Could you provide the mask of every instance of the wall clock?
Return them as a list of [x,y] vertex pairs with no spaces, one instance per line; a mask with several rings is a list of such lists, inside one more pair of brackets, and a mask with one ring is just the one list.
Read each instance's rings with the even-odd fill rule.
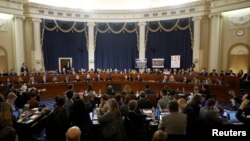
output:
[[243,29],[239,29],[238,31],[237,29],[236,35],[239,36],[243,36],[244,34],[244,30]]

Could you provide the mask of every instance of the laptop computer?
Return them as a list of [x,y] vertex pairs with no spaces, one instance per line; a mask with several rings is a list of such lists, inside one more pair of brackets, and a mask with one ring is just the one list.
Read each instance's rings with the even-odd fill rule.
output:
[[239,121],[236,117],[236,112],[238,111],[224,111],[227,112],[227,119],[229,123],[236,124],[243,124],[243,123]]
[[13,110],[12,113],[14,116],[16,120],[18,120],[20,115],[20,111],[18,110]]

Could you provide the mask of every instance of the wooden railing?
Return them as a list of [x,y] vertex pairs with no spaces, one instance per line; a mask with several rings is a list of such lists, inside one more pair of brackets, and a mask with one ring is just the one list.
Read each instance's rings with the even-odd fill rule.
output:
[[[68,75],[70,81],[66,83],[63,82],[66,76],[64,75],[51,76],[47,76],[48,83],[43,84],[37,82],[41,82],[43,76],[35,76],[35,82],[37,83],[32,84],[28,84],[28,87],[35,87],[38,89],[46,89],[46,92],[41,94],[41,98],[49,98],[54,97],[57,95],[64,95],[64,93],[67,89],[68,84],[74,84],[76,92],[82,92],[86,90],[89,83],[92,84],[94,91],[99,92],[100,89],[102,92],[106,91],[108,85],[113,85],[116,91],[121,93],[125,85],[130,85],[134,93],[145,89],[145,85],[149,83],[150,87],[158,93],[162,88],[166,86],[174,90],[178,89],[181,90],[184,88],[186,92],[187,91],[192,92],[194,85],[192,84],[185,84],[181,83],[183,79],[183,75],[176,75],[175,77],[176,83],[164,83],[160,82],[163,78],[164,74],[141,74],[143,81],[135,81],[136,75],[132,74],[134,81],[124,81],[125,74],[112,74],[112,81],[97,81],[93,80],[89,81],[85,81],[86,75],[84,74],[79,76],[82,81],[77,81],[79,82],[74,81],[76,75]],[[213,85],[208,85],[208,89],[216,96],[219,101],[227,101],[227,94],[230,89],[235,90],[238,94],[240,86],[240,81],[238,77],[211,77]],[[21,84],[18,84],[18,77],[10,77],[12,83],[15,83],[17,88],[19,88]],[[217,78],[221,78],[225,85],[214,85],[217,79]],[[5,86],[0,86],[0,92],[4,94],[7,86],[3,85]],[[51,82],[53,77],[57,77],[60,82],[54,83]],[[21,77],[26,82],[28,82],[31,76]],[[0,77],[0,81],[5,82],[8,77]],[[207,77],[198,76],[197,78],[204,81]],[[107,74],[101,74],[101,78],[105,79],[107,76]],[[91,78],[94,78],[98,75],[94,74],[91,74]],[[190,80],[195,76],[185,76]],[[200,87],[202,85],[197,85]]]

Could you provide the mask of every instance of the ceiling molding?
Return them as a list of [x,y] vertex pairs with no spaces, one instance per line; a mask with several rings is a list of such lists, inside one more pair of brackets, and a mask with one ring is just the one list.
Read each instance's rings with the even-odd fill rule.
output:
[[211,13],[225,12],[235,10],[237,9],[241,9],[250,7],[250,1],[248,0],[220,0],[218,1],[212,1],[211,4]]
[[199,2],[195,2],[184,5],[172,7],[166,7],[156,8],[144,10],[118,10],[120,11],[114,10],[98,10],[90,12],[88,11],[83,11],[78,9],[60,8],[47,6],[31,3],[25,4],[24,7],[24,13],[26,17],[47,18],[51,19],[52,18],[54,19],[74,21],[82,21],[107,22],[120,22],[125,21],[129,22],[140,21],[163,20],[197,16],[208,15],[209,11],[210,3],[205,2],[201,1],[197,1]]

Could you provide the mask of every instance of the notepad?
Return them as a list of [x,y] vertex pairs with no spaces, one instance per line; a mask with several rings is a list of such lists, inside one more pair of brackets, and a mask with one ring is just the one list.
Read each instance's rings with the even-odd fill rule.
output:
[[150,109],[146,110],[148,109],[143,109],[143,113],[146,114],[152,114],[152,110]]

